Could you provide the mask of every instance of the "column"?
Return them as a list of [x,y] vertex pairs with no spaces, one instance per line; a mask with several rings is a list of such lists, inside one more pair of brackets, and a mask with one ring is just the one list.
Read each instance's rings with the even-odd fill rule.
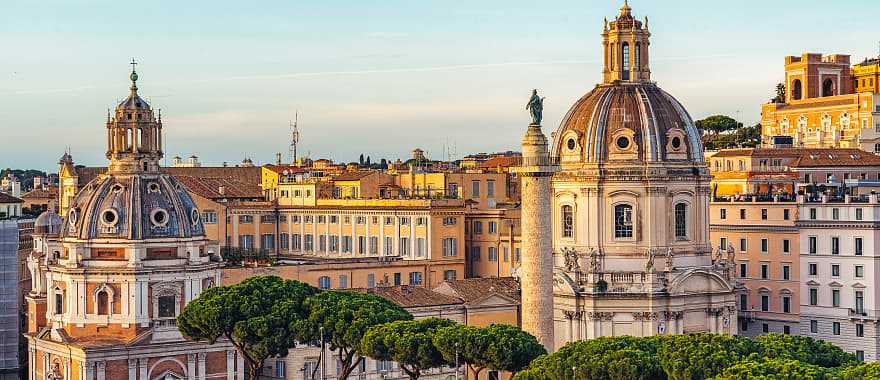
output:
[[140,359],[139,360],[139,376],[140,380],[148,380],[148,359],[146,358],[142,358]]
[[415,257],[415,226],[414,215],[411,215],[408,217],[409,221],[409,246],[410,244],[409,253],[410,258]]
[[198,354],[198,380],[205,380],[206,364],[206,353],[202,352],[201,352],[199,353]]
[[97,380],[105,380],[106,378],[106,362],[104,361],[100,361],[96,363],[97,365]]
[[227,380],[234,380],[235,370],[235,365],[234,361],[236,352],[234,350],[226,351],[226,364]]
[[[72,364],[71,358],[67,357],[69,358],[64,358],[65,374],[64,373],[65,379],[71,379],[73,373],[71,368]],[[103,380],[105,379],[99,377],[99,379],[97,380]],[[100,371],[99,374],[100,376]]]
[[253,226],[254,224],[254,247],[258,249],[264,249],[260,231],[261,223],[261,215],[257,213],[254,217]]
[[242,355],[236,351],[236,370],[237,380],[244,380],[244,374],[245,376],[244,367],[244,361]]
[[230,216],[232,227],[232,233],[230,236],[230,242],[232,247],[239,247],[238,226],[238,215],[230,214]]
[[184,281],[184,304],[187,304],[192,300],[193,296],[193,283],[192,285],[193,280],[192,279],[188,279]]
[[[432,257],[432,243],[433,239],[431,226],[432,226],[433,219],[430,212],[426,215],[427,224],[426,229],[426,235],[425,239],[426,243],[426,259],[431,261]],[[499,223],[498,231],[500,237],[501,226]],[[426,272],[425,276],[427,281],[428,274]],[[429,286],[426,282],[426,286]],[[501,258],[498,259],[501,260]]]
[[95,362],[91,361],[86,361],[85,364],[85,379],[88,380],[94,380],[95,378]]
[[[293,245],[292,236],[292,223],[293,217],[292,219],[293,214],[288,214],[287,217],[287,222],[288,244],[288,254],[292,254],[293,253],[292,249]],[[279,245],[280,243],[280,236],[279,238]]]
[[187,354],[187,361],[186,365],[187,369],[187,379],[196,379],[197,374],[196,373],[196,361],[197,357],[195,353]]
[[137,359],[128,359],[128,379],[131,380],[138,380],[137,377]]

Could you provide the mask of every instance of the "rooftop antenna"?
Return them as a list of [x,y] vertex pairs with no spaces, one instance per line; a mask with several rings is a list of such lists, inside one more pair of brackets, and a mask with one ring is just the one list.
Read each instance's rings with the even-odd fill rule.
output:
[[291,129],[292,127],[290,148],[292,159],[292,164],[296,166],[297,160],[297,146],[300,139],[300,134],[298,130],[298,109],[295,113],[295,117],[294,121],[290,125]]

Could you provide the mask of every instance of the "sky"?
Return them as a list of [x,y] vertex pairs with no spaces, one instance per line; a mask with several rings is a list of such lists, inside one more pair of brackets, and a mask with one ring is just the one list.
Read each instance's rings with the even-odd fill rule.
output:
[[[524,108],[533,87],[545,96],[544,133],[554,130],[570,105],[601,81],[601,35],[604,18],[614,19],[622,2],[587,0],[359,0],[195,1],[1,0],[0,31],[0,167],[57,170],[57,160],[68,147],[78,165],[106,165],[105,112],[128,94],[130,59],[137,59],[140,94],[163,113],[167,157],[197,155],[205,165],[234,164],[247,157],[258,163],[274,162],[277,151],[289,160],[289,122],[299,111],[300,154],[353,162],[362,153],[373,158],[406,159],[413,148],[422,148],[430,159],[456,159],[470,153],[517,150],[529,118]],[[629,3],[636,18],[650,17],[652,79],[682,102],[695,119],[724,113],[751,125],[760,119],[760,105],[773,96],[775,84],[782,80],[784,56],[808,52],[852,54],[854,61],[878,54],[880,1],[872,0],[830,1],[718,1],[634,0]]]

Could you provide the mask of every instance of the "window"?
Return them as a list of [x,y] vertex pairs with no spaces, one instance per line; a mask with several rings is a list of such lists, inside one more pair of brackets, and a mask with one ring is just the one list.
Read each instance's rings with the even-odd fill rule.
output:
[[784,209],[783,212],[783,219],[785,220],[789,220],[790,218],[790,211],[788,209]]
[[739,243],[739,250],[743,252],[745,252],[747,249],[747,239],[745,238],[740,238]]
[[444,217],[443,221],[443,225],[455,225],[457,222],[457,218],[453,217]]
[[97,293],[96,299],[97,303],[96,308],[96,314],[101,315],[110,315],[109,306],[109,298],[107,290],[102,290]]
[[339,237],[335,235],[331,235],[330,237],[329,235],[329,248],[330,252],[338,252],[339,250]]
[[858,278],[863,278],[864,276],[864,266],[862,265],[855,265],[855,277]]
[[739,306],[740,310],[748,310],[748,296],[745,294],[740,294],[739,299]]
[[331,224],[335,224],[338,223],[338,216],[336,215],[330,215],[329,220],[329,221]]
[[818,303],[818,289],[814,288],[810,288],[812,289],[809,289],[809,304],[812,306],[816,306]]
[[809,263],[808,265],[809,275],[812,276],[816,276],[818,275],[817,264],[815,263]]
[[214,211],[205,211],[203,214],[202,218],[204,223],[207,224],[216,224],[217,222],[217,213]]
[[832,325],[832,331],[833,335],[840,335],[841,330],[839,322],[833,322]]
[[495,184],[494,180],[487,180],[486,185],[487,183],[487,189],[486,193],[488,198],[492,198],[494,197],[495,189]]
[[840,212],[838,208],[833,208],[832,211],[832,219],[835,220],[839,220],[840,214]]
[[455,280],[457,276],[456,271],[457,270],[445,270],[443,276],[444,276],[444,280],[448,281],[451,280]]
[[487,251],[488,261],[493,262],[497,262],[497,248],[495,247],[488,247]]
[[784,325],[783,328],[783,334],[789,335],[791,333],[790,328],[790,326],[786,325]]
[[864,304],[864,292],[862,291],[855,291],[855,309],[856,313],[863,314],[865,313]]
[[363,256],[366,252],[367,247],[366,246],[366,237],[364,236],[358,236],[357,239],[357,253]]
[[494,370],[490,371],[489,371],[487,375],[487,380],[499,380],[499,372]]
[[481,181],[475,180],[473,181],[472,182],[472,198],[475,198],[480,196],[480,182]]
[[289,234],[285,233],[281,233],[279,241],[279,245],[281,249],[289,249],[290,244],[289,243],[290,238]]
[[319,235],[319,252],[326,252],[327,250],[327,235]]
[[418,226],[423,226],[427,224],[427,218],[425,217],[419,217],[415,218],[415,224]]
[[855,325],[856,329],[856,337],[863,337],[864,335],[864,325],[860,323],[859,323]]
[[615,205],[615,238],[633,238],[632,215],[632,206],[625,204]]
[[810,208],[809,211],[809,217],[812,221],[813,220],[817,219],[817,210],[814,208]]
[[509,262],[509,251],[507,246],[503,246],[502,249],[502,254],[504,263],[505,262]]
[[839,277],[840,275],[840,265],[838,264],[832,264],[831,267],[831,276],[834,277]]
[[514,260],[515,262],[519,262],[521,258],[521,248],[515,248],[514,251]]
[[628,43],[624,42],[621,48],[622,66],[621,64],[622,70],[622,77],[621,79],[625,80],[629,80],[630,56],[630,48]]
[[319,288],[322,289],[330,289],[331,287],[331,281],[329,276],[321,276],[319,279]]
[[818,321],[816,320],[810,320],[810,332],[814,334],[818,333]]
[[802,88],[801,81],[798,79],[794,79],[792,82],[790,97],[794,100],[800,100],[802,96]]
[[301,250],[302,246],[302,242],[301,235],[297,234],[293,234],[292,237],[293,238],[292,243],[292,249],[295,250]]
[[416,247],[415,246],[416,252],[416,256],[419,257],[424,257],[426,254],[426,242],[425,238],[421,237],[419,237],[415,239]]
[[761,311],[769,311],[769,296],[767,295],[761,295]]
[[254,247],[254,236],[252,235],[239,235],[239,247],[245,249],[253,249]]
[[351,253],[352,251],[352,237],[347,235],[342,237],[342,252],[345,253]]
[[767,238],[762,238],[761,241],[761,252],[765,253],[769,251],[768,250],[769,243]]
[[369,240],[369,253],[372,255],[377,255],[378,253],[378,237],[374,236],[371,236]]
[[747,277],[747,263],[743,262],[739,264],[739,268],[740,266],[739,277],[743,278]]
[[442,244],[443,254],[444,257],[453,257],[457,256],[457,238],[453,237],[447,237],[442,240]]
[[384,241],[383,252],[385,256],[393,255],[393,238],[389,236],[385,236]]
[[360,225],[366,224],[366,217],[364,216],[357,216],[356,219],[356,223]]
[[761,219],[763,220],[767,220],[768,218],[768,210],[766,209],[761,209]]
[[326,223],[326,216],[324,215],[318,215],[317,218],[317,222],[320,223]]
[[264,249],[271,250],[275,248],[275,241],[274,234],[262,234],[261,237],[261,248]]
[[370,288],[374,288],[375,286],[375,275],[372,273],[368,273],[367,276],[367,287]]
[[348,288],[348,279],[347,275],[340,275],[339,278],[339,288],[343,289]]
[[314,251],[314,247],[313,236],[312,234],[305,234],[304,237],[304,250],[308,252],[310,252]]
[[746,209],[741,209],[739,210],[740,214],[740,219],[746,219]]
[[763,323],[762,326],[762,332],[764,333],[768,333],[769,331],[769,325],[767,323]]
[[808,244],[809,254],[811,254],[815,255],[817,252],[817,237],[815,236],[809,236],[808,239]]
[[782,279],[785,280],[790,280],[790,265],[788,264],[783,264],[782,267]]
[[472,246],[471,249],[471,261],[474,262],[479,262],[481,259],[481,250],[479,246]]
[[385,225],[393,225],[393,217],[385,217]]
[[839,253],[839,237],[835,236],[834,235],[831,239],[831,254],[834,255],[838,255]]
[[782,299],[782,308],[783,313],[790,313],[791,311],[791,298],[788,296],[783,296]]
[[719,247],[723,249],[726,249],[728,245],[727,244],[727,238],[725,237],[721,237],[719,243]]
[[176,296],[170,295],[158,296],[158,314],[157,312],[159,318],[176,318],[176,306],[177,300]]
[[840,307],[840,290],[838,289],[832,289],[832,307]]
[[410,254],[409,238],[403,237],[401,237],[399,241],[399,246],[398,255],[403,256],[409,256]]
[[766,263],[762,263],[761,266],[761,278],[764,279],[768,279],[769,277],[769,264]]
[[675,238],[687,238],[687,205],[684,203],[677,203],[674,208],[674,216]]
[[567,238],[573,238],[573,210],[572,206],[568,205],[564,205],[561,209],[562,219],[562,237]]
[[401,285],[401,273],[397,272],[396,271],[393,276],[395,286]]
[[783,239],[782,244],[782,249],[783,253],[790,253],[790,243],[789,239]]
[[855,211],[855,219],[858,220],[863,220],[863,212],[862,208],[856,208]]
[[275,363],[275,377],[283,379],[287,378],[286,377],[286,367],[285,362],[281,360],[277,360]]
[[240,215],[239,218],[239,223],[242,224],[248,224],[253,223],[253,216],[251,215]]
[[494,221],[489,221],[488,224],[488,233],[491,234],[496,234],[497,232],[497,223]]
[[473,233],[476,234],[482,234],[482,222],[480,221],[474,221],[473,224]]
[[260,218],[260,223],[263,224],[270,224],[275,223],[276,220],[275,215],[261,215]]
[[727,216],[726,209],[722,209],[724,208],[720,209],[720,219],[726,219]]
[[385,372],[391,372],[393,369],[393,362],[384,360],[377,360],[376,363],[376,370],[380,372],[384,371]]
[[860,237],[855,237],[854,240],[854,254],[857,256],[861,256],[863,253],[863,239]]
[[410,272],[409,277],[409,284],[412,285],[421,285],[422,281],[422,273],[420,272]]
[[743,331],[748,331],[748,325],[749,321],[746,319],[742,319],[740,322],[740,329]]
[[863,350],[856,350],[856,357],[858,361],[865,361],[865,357],[864,352]]

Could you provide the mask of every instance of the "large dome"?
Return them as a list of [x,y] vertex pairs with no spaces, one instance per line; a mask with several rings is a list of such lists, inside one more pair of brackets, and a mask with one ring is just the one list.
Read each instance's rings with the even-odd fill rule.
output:
[[599,85],[581,98],[571,107],[555,133],[552,155],[566,161],[590,162],[596,163],[614,160],[654,162],[659,161],[682,161],[703,162],[703,157],[700,136],[691,118],[683,106],[673,97],[651,82],[620,82]]
[[111,174],[98,177],[85,186],[76,196],[65,216],[63,232],[64,237],[76,239],[128,239],[133,240],[200,237],[204,236],[204,228],[198,209],[183,185],[167,174]]

